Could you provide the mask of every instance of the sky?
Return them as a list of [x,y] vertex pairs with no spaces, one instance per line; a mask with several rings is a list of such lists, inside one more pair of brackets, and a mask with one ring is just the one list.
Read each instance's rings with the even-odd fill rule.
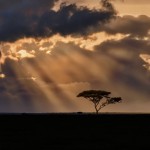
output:
[[0,48],[1,52],[0,59],[0,112],[30,113],[61,112],[91,112],[95,111],[92,103],[85,99],[75,97],[81,92],[87,90],[103,90],[111,92],[111,95],[115,97],[122,97],[122,103],[113,105],[109,105],[101,110],[103,112],[120,112],[135,113],[137,112],[150,113],[150,35],[150,1],[148,0],[67,0],[0,0]]

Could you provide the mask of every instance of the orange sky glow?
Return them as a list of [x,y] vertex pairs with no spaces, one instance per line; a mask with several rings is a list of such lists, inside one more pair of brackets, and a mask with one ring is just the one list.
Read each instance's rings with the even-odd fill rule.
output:
[[[84,19],[90,24],[87,28],[82,27],[79,31],[75,28],[79,28],[81,24],[69,26],[70,29],[64,30],[69,25],[64,25],[64,20],[59,16],[61,13],[65,16],[65,13],[61,7],[61,3],[65,2],[66,4],[64,8],[75,2],[78,7],[73,7],[73,13],[70,11],[71,17],[80,10],[76,9],[81,6],[87,6],[87,10],[83,13],[93,10],[97,10],[101,9],[100,1],[96,0],[59,0],[51,9],[51,17],[53,13],[60,13],[55,21],[52,25],[48,21],[44,22],[44,31],[41,35],[42,29],[39,27],[42,23],[38,26],[40,29],[40,37],[30,36],[30,32],[25,35],[26,31],[20,34],[20,30],[15,33],[11,40],[4,35],[1,39],[1,51],[2,53],[0,71],[1,69],[0,79],[2,82],[0,89],[1,97],[3,101],[4,107],[0,108],[0,112],[79,112],[77,111],[93,112],[94,110],[90,103],[85,100],[77,98],[76,95],[83,90],[95,89],[99,89],[111,91],[113,96],[120,96],[124,99],[123,103],[108,106],[101,111],[106,112],[150,112],[149,105],[150,76],[149,72],[150,64],[149,60],[150,56],[149,47],[150,49],[150,10],[150,0],[112,0],[111,2],[117,12],[116,16],[108,18],[108,20],[98,24],[91,24],[91,21]],[[21,12],[22,5],[21,6],[17,5],[11,10],[15,12],[16,6]],[[35,19],[31,25],[30,29],[36,26],[36,19],[33,17]],[[17,23],[16,28],[12,31],[10,26],[11,33],[19,28],[20,23]],[[57,28],[52,29],[45,27],[47,24]],[[0,16],[5,6],[0,11]],[[42,8],[38,10],[40,15]],[[92,12],[97,15],[99,12]],[[79,21],[84,24],[81,18]],[[55,31],[59,28],[59,24],[61,24],[59,30]],[[62,30],[61,26],[66,26]],[[14,40],[14,38],[18,35],[18,38]],[[6,24],[9,22],[6,18]],[[0,24],[0,27],[4,27],[3,25]],[[83,7],[80,11],[84,11]],[[31,11],[29,14],[35,13]],[[26,30],[28,28],[20,28]],[[6,92],[2,90],[6,88]],[[140,94],[140,90],[144,90]],[[26,99],[31,102],[28,103]]]

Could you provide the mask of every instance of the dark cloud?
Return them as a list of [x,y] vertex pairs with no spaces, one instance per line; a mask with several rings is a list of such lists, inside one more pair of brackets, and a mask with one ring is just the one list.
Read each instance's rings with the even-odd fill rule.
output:
[[110,23],[104,25],[101,30],[105,31],[106,33],[113,34],[121,33],[122,34],[128,34],[132,36],[140,37],[144,37],[147,36],[150,29],[150,17],[143,15],[137,17],[126,15],[128,16],[119,17],[121,16],[119,16],[111,21]]
[[3,13],[9,14],[11,11],[12,13],[15,12],[27,14],[29,13],[34,14],[38,14],[39,12],[43,13],[43,12],[48,10],[54,6],[55,2],[59,1],[57,0],[37,0],[39,1],[35,0],[14,0],[8,1],[4,0],[0,0],[0,12]]
[[149,76],[145,68],[142,67],[143,63],[143,62],[139,56],[141,53],[145,53],[150,54],[149,49],[150,49],[150,45],[148,41],[144,40],[137,40],[133,38],[129,37],[123,39],[115,41],[116,40],[110,40],[106,41],[95,47],[95,50],[99,53],[107,56],[116,61],[118,65],[115,66],[117,67],[113,69],[112,76],[111,75],[112,80],[119,84],[124,84],[124,86],[128,87],[134,90],[143,93],[140,95],[144,94],[148,96],[150,96],[149,94],[150,86],[149,82],[150,80]]
[[23,37],[29,37],[36,36],[35,29],[41,16],[42,15],[50,10],[54,5],[54,3],[58,0],[37,0],[39,1],[33,0],[15,0],[9,1],[1,0],[0,3],[1,4],[0,7],[1,7],[0,12],[0,33],[1,35],[0,40],[3,41],[13,41]]
[[95,46],[95,51],[101,54],[106,55],[114,59],[125,66],[125,67],[129,67],[131,69],[130,67],[134,67],[135,65],[135,68],[142,69],[138,72],[142,72],[143,69],[141,66],[142,66],[143,62],[139,56],[142,53],[146,54],[144,53],[150,54],[149,49],[150,49],[150,45],[149,41],[145,40],[140,40],[129,37],[124,38],[119,40],[108,40],[103,42],[99,45]]
[[[45,0],[38,0],[40,1],[32,0],[23,0],[19,1],[15,0],[17,1],[13,1],[10,3],[4,2],[2,6],[1,5],[0,18],[0,41],[14,41],[20,38],[25,37],[47,37],[52,35],[56,33],[60,33],[61,35],[80,34],[84,35],[89,33],[90,28],[93,27],[93,28],[97,25],[101,25],[101,24],[106,22],[116,15],[116,13],[112,5],[107,0],[103,0],[102,3],[102,8],[98,10],[92,9],[94,10],[91,10],[86,7],[78,7],[74,4],[66,5],[68,4],[62,4],[60,8],[57,12],[50,9],[54,4],[57,0],[51,0],[53,1]],[[5,0],[1,1],[0,0],[1,3]]]
[[120,54],[118,53],[123,51],[128,53],[127,54],[127,55],[130,59],[130,55],[134,55],[139,56],[139,54],[144,53],[149,53],[150,45],[149,41],[140,39],[136,39],[129,36],[119,40],[107,40],[103,42],[99,45],[95,46],[95,50],[98,51],[103,52],[101,53],[113,54],[111,55]]

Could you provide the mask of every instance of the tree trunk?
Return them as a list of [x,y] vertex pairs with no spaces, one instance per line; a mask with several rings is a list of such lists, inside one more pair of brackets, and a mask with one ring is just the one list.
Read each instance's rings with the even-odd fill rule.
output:
[[96,103],[94,103],[95,108],[96,112],[97,115],[99,112],[98,108],[97,107]]
[[96,108],[96,114],[100,113],[99,112]]

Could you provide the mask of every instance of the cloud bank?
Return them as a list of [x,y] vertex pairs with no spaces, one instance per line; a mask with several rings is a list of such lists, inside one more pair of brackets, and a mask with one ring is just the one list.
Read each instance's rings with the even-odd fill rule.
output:
[[129,15],[128,15],[121,17],[119,16],[117,17],[109,23],[103,26],[102,30],[109,34],[115,34],[119,33],[124,34],[128,34],[134,37],[139,37],[139,38],[148,36],[150,28],[150,17],[143,15],[139,15],[141,16],[136,17]]
[[57,0],[37,0],[39,1],[33,0],[23,0],[19,1],[17,0],[13,0],[10,2],[2,0],[0,2],[1,6],[0,15],[0,41],[14,41],[21,38],[26,37],[36,37],[34,38],[43,37],[49,37],[57,33],[64,35],[80,34],[82,35],[89,34],[89,30],[90,28],[94,28],[96,25],[100,25],[108,21],[116,15],[116,12],[110,2],[106,0],[101,0],[102,6],[103,7],[98,10],[93,9],[91,10],[86,7],[77,7],[77,5],[76,4],[72,4],[68,5],[66,3],[62,3],[59,10],[57,12],[53,10],[52,9],[54,5]]

